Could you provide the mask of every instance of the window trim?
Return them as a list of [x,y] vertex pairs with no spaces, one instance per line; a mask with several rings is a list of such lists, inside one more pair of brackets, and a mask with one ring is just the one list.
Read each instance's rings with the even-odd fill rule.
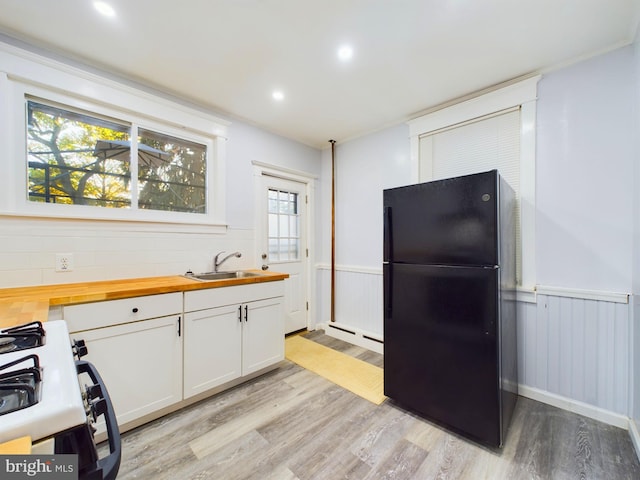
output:
[[[226,141],[228,122],[169,100],[79,69],[6,45],[0,45],[0,65],[4,66],[0,74],[0,166],[7,173],[6,182],[8,188],[0,189],[0,215],[119,221],[160,225],[175,224],[185,225],[189,231],[222,232],[226,229],[225,208],[225,169]],[[138,126],[188,140],[207,145],[207,214],[144,210],[114,209],[76,205],[39,204],[28,200],[27,192],[25,95],[132,123]],[[18,157],[26,161],[17,162]]]
[[[267,198],[267,251],[269,264],[276,264],[302,261],[302,244],[303,240],[301,233],[300,219],[301,215],[300,211],[303,207],[302,198],[302,194],[298,192],[294,192],[277,187],[268,187],[268,192],[276,192],[277,196],[276,200],[279,207],[282,200],[279,193],[286,193],[288,196],[295,195],[295,213],[275,211],[270,210],[271,197]],[[296,241],[297,250],[296,248],[297,256],[294,258],[281,259],[281,246],[280,241],[286,238],[289,243],[292,239]],[[277,260],[271,257],[271,249],[270,242],[273,238],[278,241]],[[290,235],[281,235],[280,229],[282,216],[286,216],[287,220],[287,231]],[[271,215],[276,215],[277,221],[277,236],[271,235]],[[297,235],[291,235],[291,223],[290,221],[292,217],[296,217]],[[291,255],[288,250],[287,255]]]
[[[542,76],[537,75],[461,102],[441,108],[416,118],[408,122],[410,133],[410,155],[412,167],[412,181],[416,183],[420,181],[420,137],[426,134],[515,107],[520,107],[520,191],[521,213],[522,269],[522,284],[519,288],[517,299],[530,302],[535,300],[536,271],[535,265],[535,158],[537,85]],[[426,179],[431,174],[424,173]]]

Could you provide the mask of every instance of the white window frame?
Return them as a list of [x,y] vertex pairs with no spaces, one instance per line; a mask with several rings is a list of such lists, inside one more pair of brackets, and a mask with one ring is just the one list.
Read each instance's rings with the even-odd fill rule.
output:
[[[0,167],[5,174],[4,188],[0,190],[0,215],[77,219],[107,220],[170,225],[168,224],[192,225],[194,231],[221,232],[225,230],[225,147],[228,122],[156,96],[60,63],[3,44],[0,48],[0,108]],[[121,120],[146,129],[206,145],[207,149],[207,214],[139,209],[123,209],[42,203],[29,201],[26,158],[26,95],[84,111]]]
[[420,136],[515,107],[520,107],[520,185],[522,264],[522,284],[519,288],[518,298],[527,301],[533,301],[536,282],[535,257],[535,156],[537,84],[542,76],[535,76],[459,103],[429,113],[408,122],[410,133],[410,144],[412,171],[412,181],[416,182],[429,180],[431,172],[420,172]]

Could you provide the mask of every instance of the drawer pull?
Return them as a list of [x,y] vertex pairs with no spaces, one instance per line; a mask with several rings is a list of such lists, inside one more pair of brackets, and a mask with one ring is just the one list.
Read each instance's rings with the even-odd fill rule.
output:
[[138,313],[139,309],[136,307],[135,306],[132,310],[133,313]]

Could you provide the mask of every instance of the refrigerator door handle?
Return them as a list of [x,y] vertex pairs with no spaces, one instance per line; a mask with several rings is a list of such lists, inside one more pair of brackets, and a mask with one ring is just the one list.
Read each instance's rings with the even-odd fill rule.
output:
[[391,319],[392,307],[392,275],[391,264],[385,263],[383,266],[383,290],[384,312],[384,319]]
[[392,262],[392,250],[391,219],[392,209],[388,206],[384,206],[384,221],[383,219],[384,226],[383,254],[383,262]]

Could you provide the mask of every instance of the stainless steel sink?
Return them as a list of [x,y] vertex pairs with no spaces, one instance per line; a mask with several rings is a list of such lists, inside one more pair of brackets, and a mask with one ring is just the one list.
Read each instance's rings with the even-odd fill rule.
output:
[[211,281],[227,279],[245,278],[252,277],[256,277],[262,275],[259,273],[244,271],[236,271],[232,272],[209,272],[193,274],[194,273],[187,273],[183,276],[194,280],[205,281]]

